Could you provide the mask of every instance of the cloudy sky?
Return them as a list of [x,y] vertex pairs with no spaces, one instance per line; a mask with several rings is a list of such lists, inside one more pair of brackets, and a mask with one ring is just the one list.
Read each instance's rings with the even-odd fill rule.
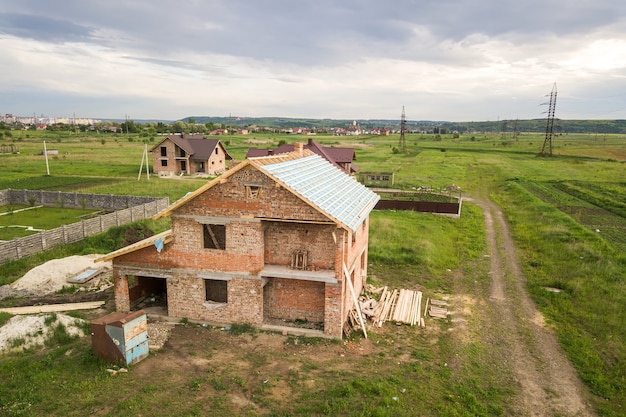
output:
[[555,82],[558,90],[556,116],[565,119],[626,119],[626,2],[619,0],[259,0],[0,0],[0,112],[26,116],[33,114],[60,117],[118,118],[175,120],[188,116],[270,116],[348,119],[399,119],[403,105],[408,120],[470,121],[545,117],[546,102]]

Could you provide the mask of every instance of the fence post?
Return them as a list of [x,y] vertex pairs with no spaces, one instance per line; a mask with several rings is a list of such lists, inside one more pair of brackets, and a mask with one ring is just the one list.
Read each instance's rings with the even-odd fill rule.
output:
[[19,245],[19,240],[18,238],[14,238],[15,248],[16,255],[16,259],[20,259],[21,257],[21,253]]
[[66,232],[65,228],[66,229],[65,225],[62,225],[61,227],[63,236],[63,240],[64,244],[67,244]]

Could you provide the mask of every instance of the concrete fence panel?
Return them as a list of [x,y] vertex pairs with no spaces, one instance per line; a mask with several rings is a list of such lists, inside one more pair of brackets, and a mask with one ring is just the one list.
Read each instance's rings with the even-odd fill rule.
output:
[[169,198],[163,198],[89,194],[54,192],[38,190],[0,190],[0,204],[42,205],[49,207],[85,208],[115,211],[75,223],[44,231],[26,237],[16,238],[10,241],[0,241],[0,263],[10,260],[18,259],[44,251],[59,245],[73,243],[93,235],[104,232],[113,227],[141,220],[152,217],[169,206]]

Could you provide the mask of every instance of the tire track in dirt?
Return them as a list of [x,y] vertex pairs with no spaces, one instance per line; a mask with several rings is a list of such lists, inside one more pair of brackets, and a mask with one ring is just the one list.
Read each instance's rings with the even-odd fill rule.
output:
[[585,399],[590,395],[559,345],[554,334],[546,327],[541,314],[537,309],[526,290],[526,279],[521,270],[513,241],[501,210],[494,202],[480,199],[466,199],[481,207],[485,218],[486,236],[490,258],[490,273],[491,282],[488,301],[480,304],[491,310],[480,314],[484,319],[490,321],[482,324],[484,331],[497,332],[491,336],[498,340],[492,344],[493,354],[498,356],[510,370],[518,387],[516,397],[512,400],[511,407],[516,416],[573,416],[577,417],[596,416],[591,407]]

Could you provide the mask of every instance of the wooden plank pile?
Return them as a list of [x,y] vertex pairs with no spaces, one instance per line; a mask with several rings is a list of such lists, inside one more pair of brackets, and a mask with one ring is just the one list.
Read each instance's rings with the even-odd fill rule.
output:
[[447,308],[447,304],[445,301],[431,300],[430,303],[430,308],[428,311],[429,316],[435,318],[439,318],[446,319],[448,314]]
[[380,327],[386,321],[408,324],[412,326],[416,325],[420,327],[425,327],[423,318],[421,314],[422,292],[403,289],[390,291],[387,287],[383,287],[382,293],[372,316],[372,320],[375,326]]
[[[423,304],[423,293],[417,290],[397,289],[392,290],[387,287],[376,288],[367,284],[359,299],[359,310],[364,320],[368,319],[376,327],[381,327],[385,322],[390,321],[398,325],[403,324],[425,328],[425,317],[446,319],[448,316],[447,303],[443,301],[427,299]],[[344,325],[344,333],[349,337],[351,333],[361,327],[357,309],[353,306]],[[378,301],[375,297],[380,294]]]

